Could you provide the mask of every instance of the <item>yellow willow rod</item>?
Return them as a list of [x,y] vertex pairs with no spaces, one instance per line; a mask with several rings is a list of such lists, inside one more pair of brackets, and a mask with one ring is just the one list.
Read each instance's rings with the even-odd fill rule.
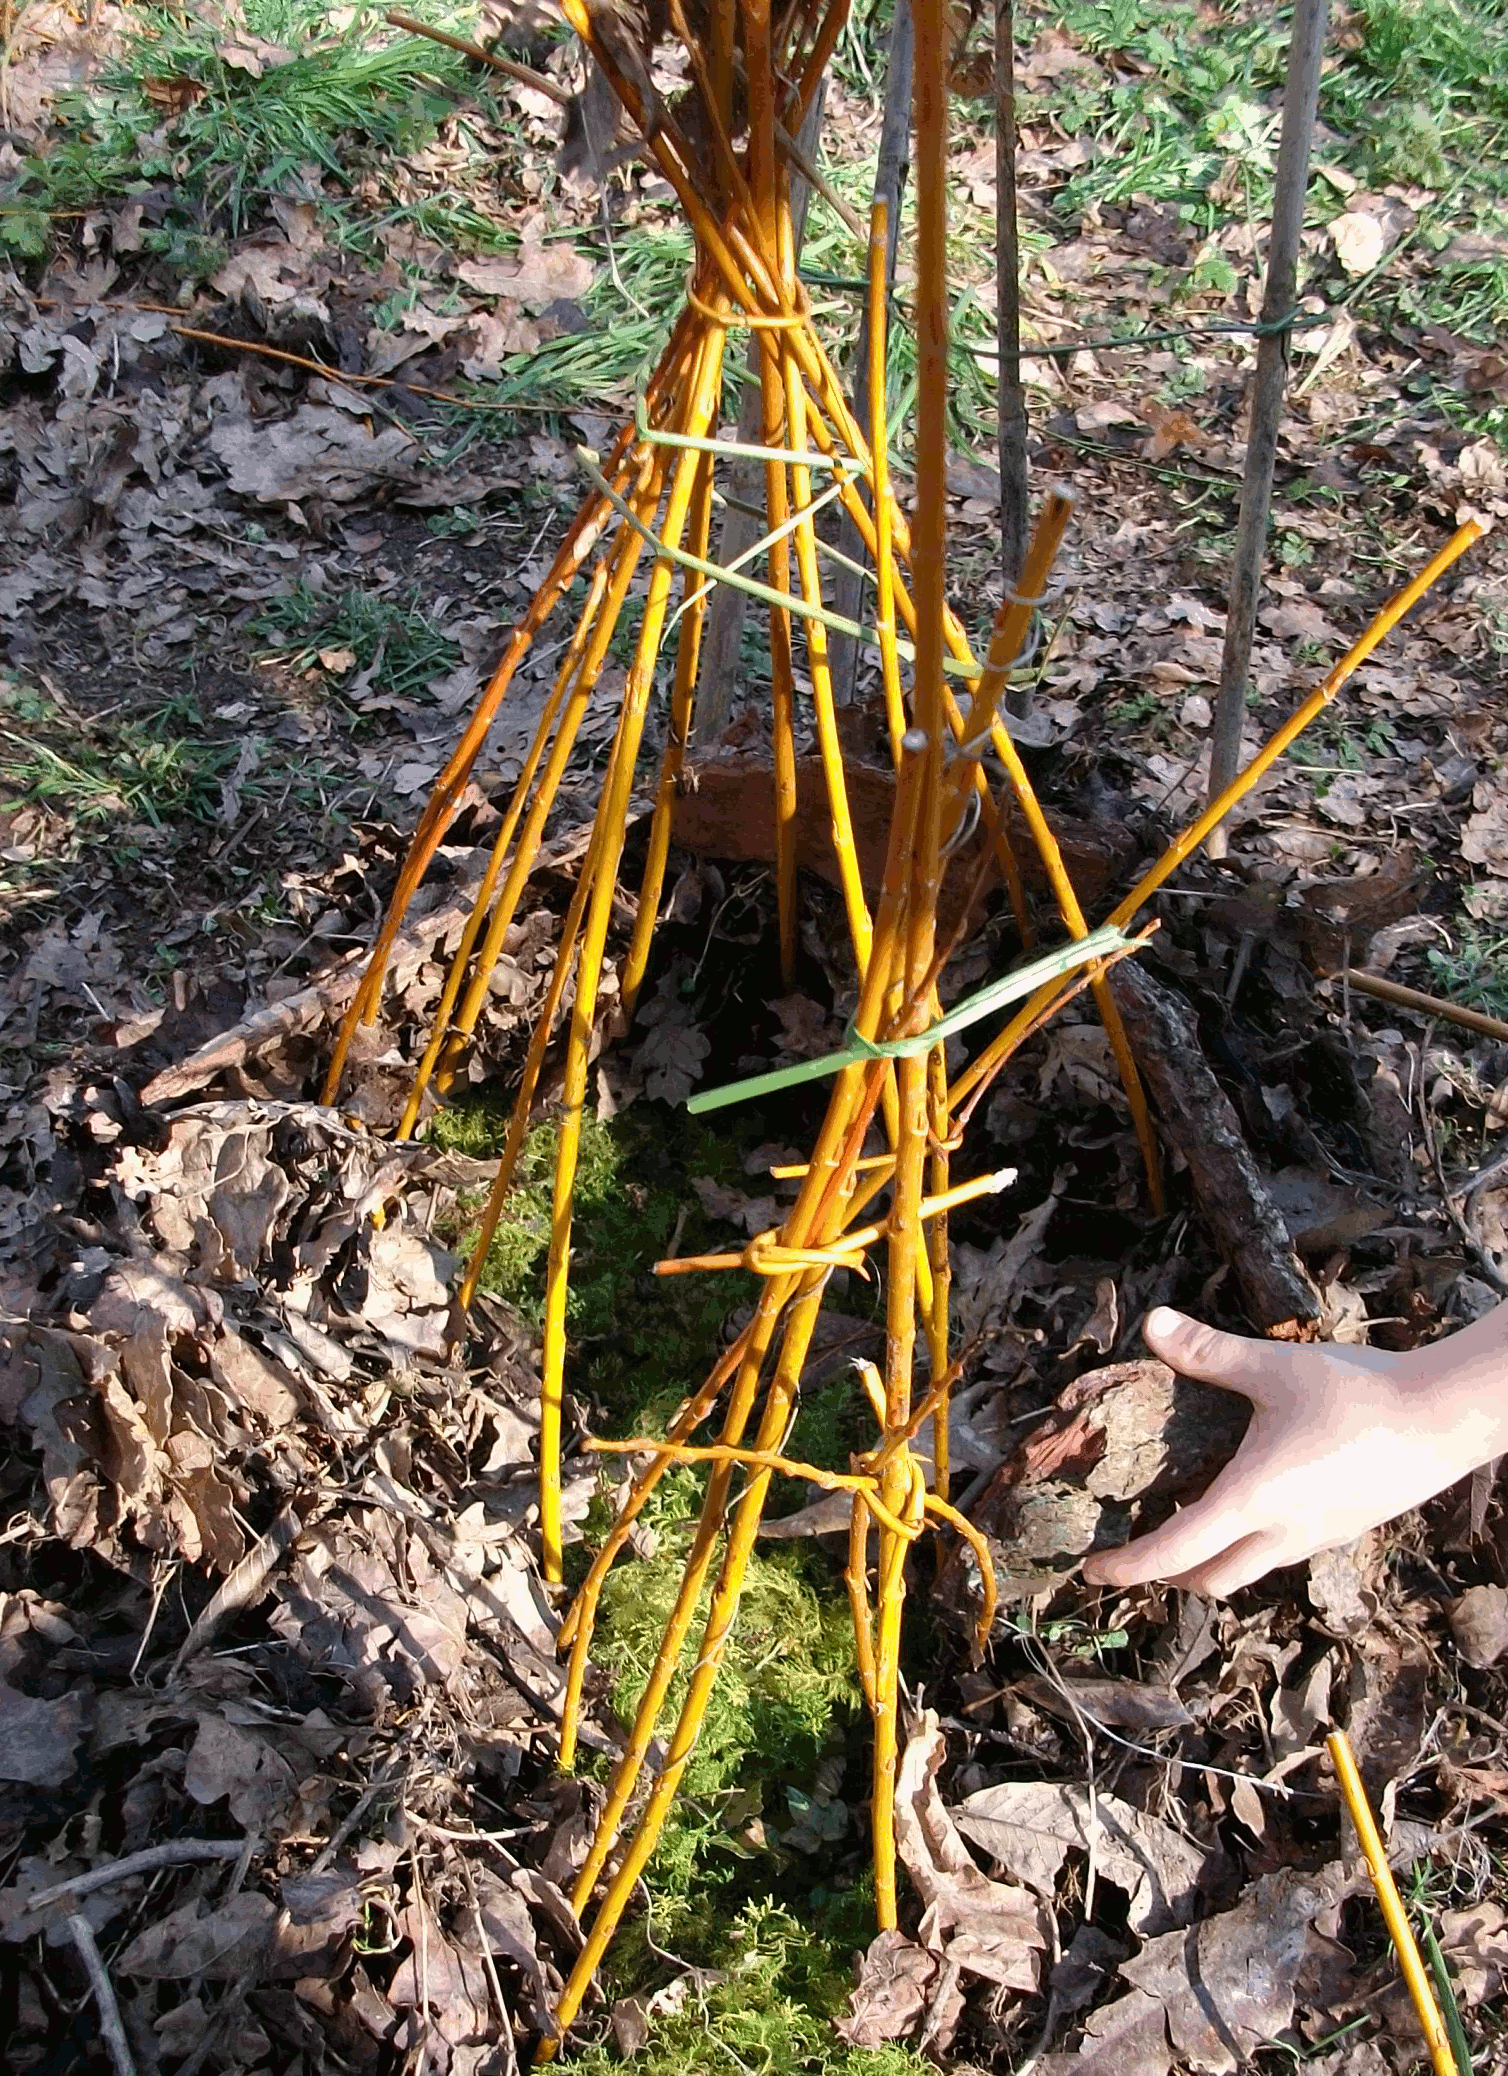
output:
[[1389,1933],[1431,2057],[1436,2076],[1471,2076],[1470,2069],[1460,2071],[1389,1864],[1387,1853],[1370,1808],[1346,1733],[1336,1730],[1327,1739],[1327,1748]]
[[[884,1525],[905,1536],[911,1533],[899,1519],[886,1513],[878,1499],[875,1478],[866,1474],[833,1472],[772,1452],[720,1444],[677,1446],[674,1460],[685,1463],[711,1463],[755,1468],[817,1485],[821,1490],[859,1492]],[[628,1441],[587,1439],[583,1449],[593,1453],[640,1453],[663,1445],[641,1438]]]
[[[896,616],[914,634],[917,613],[909,592],[897,573],[897,556],[905,558],[909,541],[888,477],[888,468],[882,468],[882,476],[870,480],[884,483],[883,517],[871,517],[851,480],[839,478],[836,484],[846,513],[876,565],[877,624],[874,633],[881,654],[886,683],[894,686],[899,699],[898,657],[904,651],[896,630]],[[996,809],[984,774],[976,765],[974,782],[986,831],[999,862],[1017,925],[1025,945],[1034,941],[1023,885],[1007,830]],[[957,620],[945,609],[945,628],[949,658],[945,668],[976,679],[981,669]],[[815,411],[808,422],[818,447],[825,458],[837,453],[832,434]],[[956,738],[963,731],[963,716],[949,688],[944,688],[945,712]],[[887,692],[887,721],[895,715]]]
[[[1094,1002],[1113,1052],[1145,1166],[1154,1213],[1160,1216],[1165,1206],[1160,1157],[1143,1087],[1122,1019],[1103,973],[1091,975],[1090,984]],[[1013,740],[998,722],[993,732],[996,750],[1003,762],[1047,874],[1063,920],[1071,936],[1081,940],[1090,932],[1054,835],[1038,801]]]
[[[545,579],[514,633],[458,744],[437,781],[409,847],[362,982],[343,1021],[320,1100],[334,1102],[355,1029],[374,1019],[390,954],[408,906],[452,818],[487,733],[519,665],[546,620],[591,553],[607,520],[608,505],[599,489],[582,503]],[[647,387],[646,400],[651,410],[657,409],[682,374],[694,328],[690,312],[682,312]],[[609,479],[628,470],[634,428],[625,426],[617,436],[605,470]]]
[[[592,1922],[582,1952],[560,1997],[556,2015],[556,2039],[547,2044],[550,2053],[571,2024],[653,1851],[695,1746],[740,1600],[743,1581],[758,1531],[770,1479],[769,1472],[755,1471],[736,1508],[695,1665],[663,1768],[655,1781],[644,1812]],[[821,1301],[820,1285],[795,1303],[786,1327],[780,1362],[768,1394],[755,1445],[761,1452],[773,1449],[784,1432]]]
[[[439,1072],[441,1089],[448,1087],[455,1060],[466,1039],[470,1037],[490,997],[490,979],[535,862],[548,816],[608,654],[610,643],[643,551],[643,536],[637,529],[625,526],[617,540],[607,598],[594,623],[571,692],[500,894],[491,912],[471,976],[448,1034]],[[659,504],[666,470],[664,462],[645,474],[638,502],[652,514]]]
[[[655,1662],[639,1703],[629,1740],[615,1772],[587,1859],[577,1879],[573,1905],[581,1915],[616,1839],[620,1822],[635,1788],[667,1698],[725,1520],[733,1472],[733,1464],[722,1461],[713,1470],[704,1499],[697,1534]],[[759,1360],[752,1345],[740,1367],[719,1438],[725,1447],[740,1447],[757,1391]],[[805,1272],[799,1285],[789,1276],[767,1286],[773,1300],[762,1311],[772,1323],[789,1295],[798,1291],[793,1316],[802,1317],[808,1305],[819,1306],[827,1271]],[[793,1209],[791,1221],[802,1239],[813,1214],[820,1220],[833,1194],[826,1188],[813,1189],[809,1183]],[[838,1182],[831,1153],[824,1145],[822,1170],[830,1182]],[[616,1882],[602,1908],[622,1912]],[[781,1364],[789,1360],[791,1326],[787,1321]],[[841,1201],[826,1213],[829,1219],[841,1216]],[[771,1446],[761,1422],[761,1447]],[[856,1099],[852,1089],[845,1092],[850,1104]],[[842,1138],[835,1130],[824,1138]],[[644,1855],[654,1848],[652,1836]]]
[[[896,1214],[892,1211],[884,1220],[845,1230],[821,1246],[788,1247],[781,1243],[776,1232],[759,1234],[740,1252],[669,1258],[655,1263],[653,1272],[661,1277],[693,1272],[749,1268],[760,1274],[778,1274],[806,1268],[851,1268],[862,1265],[863,1251],[891,1233]],[[969,1179],[936,1196],[920,1196],[913,1215],[922,1220],[941,1216],[984,1195],[998,1193],[1016,1179],[1017,1169],[1006,1168]],[[887,1185],[888,1177],[876,1183],[870,1194]]]
[[874,501],[874,558],[876,582],[876,637],[880,652],[883,695],[894,760],[900,762],[900,744],[906,725],[898,659],[888,446],[887,370],[888,366],[887,299],[888,205],[882,198],[871,209],[868,278],[869,362],[867,373],[870,420],[872,489]]
[[867,1585],[869,1526],[870,1517],[861,1500],[856,1495],[851,1513],[845,1581],[855,1639],[856,1666],[865,1703],[873,1714],[876,1705],[875,1641]]
[[[1463,526],[1415,579],[1385,605],[1350,651],[1232,783],[1161,856],[1111,916],[1121,929],[1204,839],[1217,822],[1230,812],[1308,725],[1332,701],[1347,680],[1448,567],[1480,537],[1482,530],[1474,521]],[[1054,979],[1037,992],[958,1079],[952,1093],[956,1105],[988,1078],[1063,990],[1063,982]]]
[[[838,866],[850,935],[860,973],[868,965],[874,933],[856,853],[845,776],[843,751],[837,728],[826,629],[816,619],[808,619],[805,626],[809,675],[828,800],[831,838]],[[822,596],[814,526],[809,518],[796,530],[795,541],[801,586],[807,605],[821,608]],[[794,357],[783,352],[787,425],[797,446],[806,446],[807,397]],[[810,504],[812,493],[810,471],[804,464],[791,465],[792,500],[799,509]]]
[[732,215],[720,226],[699,195],[690,171],[692,156],[673,120],[662,109],[648,109],[639,86],[632,81],[607,44],[596,35],[584,0],[560,0],[563,14],[604,71],[618,97],[644,136],[647,150],[674,191],[697,241],[740,309],[756,312],[776,303],[776,285],[767,259]]
[[[798,805],[794,724],[794,678],[791,616],[788,608],[771,605],[769,618],[771,683],[771,718],[777,908],[782,982],[789,988],[794,972],[797,921],[795,828]],[[773,536],[768,559],[768,581],[775,593],[790,596],[790,553],[784,530],[789,514],[785,465],[777,461],[766,462],[766,503]],[[766,446],[778,444],[783,422],[783,397],[771,351],[760,354],[763,413],[762,435]]]
[[[932,1290],[927,1293],[918,1277],[918,1302],[923,1306],[933,1386],[927,1400],[936,1400],[933,1459],[936,1492],[945,1501],[950,1491],[949,1387],[952,1373],[949,1366],[949,1311],[951,1264],[946,1211],[927,1226],[927,1244]],[[930,1153],[928,1175],[931,1197],[939,1202],[951,1198],[949,1153],[946,1149],[949,1103],[945,1050],[938,1046],[928,1057],[928,1096]]]
[[[711,1541],[725,1519],[730,1474],[715,1471],[705,1497],[697,1542],[636,1717],[630,1742],[615,1776],[584,1876],[588,1890],[605,1859],[649,1747],[710,1560]],[[785,1241],[794,1249],[824,1238],[845,1215],[854,1169],[877,1098],[878,1079],[857,1066],[840,1074],[804,1182],[784,1228]],[[721,1437],[724,1444],[740,1445],[753,1403],[764,1355],[777,1318],[798,1291],[819,1298],[827,1276],[824,1270],[797,1280],[791,1275],[765,1283],[747,1350],[740,1362]],[[901,890],[901,867],[914,811],[918,758],[908,753],[902,764],[880,908],[887,932],[893,932]],[[571,1695],[579,1702],[581,1671],[590,1638],[591,1616],[608,1566],[627,1535],[626,1508],[569,1619],[576,1624],[565,1720],[572,1722]],[[873,1024],[884,992],[873,961],[862,986],[858,1017]],[[639,1503],[670,1459],[658,1451],[629,1505]],[[676,1441],[695,1425],[696,1402],[673,1424]],[[781,1360],[788,1361],[794,1344],[788,1321]],[[698,1397],[708,1404],[717,1375]],[[804,1317],[804,1297],[797,1300],[794,1317]]]
[[[557,1645],[571,1650],[563,1708],[560,1761],[563,1771],[574,1765],[582,1691],[600,1592],[638,1517],[662,1477],[676,1459],[659,1446],[650,1464],[635,1482],[562,1625]],[[755,1317],[720,1359],[699,1391],[678,1412],[668,1431],[667,1445],[684,1439],[709,1416],[728,1379],[742,1373],[745,1363],[752,1364],[752,1376],[757,1379],[777,1322],[780,1300],[773,1284],[764,1285]]]
[[[710,1475],[692,1548],[688,1555],[676,1601],[666,1625],[657,1655],[639,1702],[629,1739],[615,1770],[588,1854],[573,1889],[573,1909],[584,1919],[594,1887],[607,1862],[654,1737],[724,1526],[736,1464],[727,1459],[716,1463]],[[729,1409],[724,1431],[736,1425],[740,1435],[753,1405],[758,1380],[744,1368]]]
[[[840,1075],[800,1191],[782,1232],[787,1245],[797,1248],[822,1239],[843,1219],[865,1130],[878,1098],[878,1078],[858,1065]],[[616,1833],[617,1823],[643,1764],[705,1574],[708,1545],[699,1531],[694,1563],[689,1562],[662,1646],[638,1710],[628,1749],[618,1769],[593,1845],[592,1879]],[[801,1277],[785,1276],[765,1282],[737,1371],[721,1437],[723,1443],[740,1444],[753,1404],[763,1360],[777,1320],[799,1290],[820,1297],[825,1271]],[[568,1619],[567,1630],[574,1629],[564,1722],[571,1747],[593,1611],[608,1569],[627,1537],[628,1522],[670,1460],[660,1451],[634,1490]],[[902,874],[914,811],[919,756],[909,748],[903,758],[882,888],[881,913],[886,931],[893,933],[903,890]],[[688,1435],[712,1400],[730,1366],[725,1355],[706,1386],[674,1422],[672,1440]],[[701,1524],[710,1537],[722,1528],[729,1485],[723,1473],[714,1472],[704,1501]],[[856,1022],[874,1027],[884,997],[883,979],[873,960],[862,984]],[[784,1346],[787,1358],[793,1346],[788,1320]]]
[[[650,1679],[641,1698],[630,1742],[617,1771],[583,1876],[588,1890],[603,1862],[646,1755],[710,1561],[712,1542],[723,1523],[730,1486],[728,1476],[716,1471],[705,1496],[699,1534]],[[787,1238],[797,1244],[818,1236],[845,1215],[849,1172],[875,1101],[856,1072],[839,1081],[809,1171],[786,1225]],[[773,1330],[787,1303],[801,1292],[822,1292],[826,1270],[767,1281],[741,1354],[721,1437],[725,1444],[741,1445]],[[579,1701],[580,1680],[597,1598],[611,1562],[627,1537],[628,1523],[671,1459],[661,1448],[634,1490],[566,1623],[574,1632],[568,1704],[573,1687]],[[690,1433],[709,1407],[729,1366],[726,1355],[707,1384],[672,1424],[671,1446]]]
[[[673,572],[671,562],[662,558],[653,565],[633,664],[627,680],[614,750],[596,819],[602,846],[582,936],[566,1056],[556,1160],[542,1340],[540,1446],[540,1519],[542,1571],[551,1584],[562,1578],[560,1455],[566,1344],[566,1303],[575,1176],[598,990],[641,734],[649,700]],[[704,332],[686,414],[689,429],[699,433],[710,423],[717,409],[724,333],[715,328]],[[702,469],[700,457],[682,453],[673,471],[664,524],[666,539],[678,544]]]
[[[857,1066],[839,1077],[813,1155],[804,1170],[802,1186],[784,1230],[788,1242],[804,1243],[835,1192],[846,1197],[878,1095],[878,1079]],[[573,1689],[578,1703],[594,1610],[609,1568],[626,1542],[632,1521],[670,1461],[658,1455],[634,1489],[566,1620],[560,1640],[574,1642],[564,1717],[563,1753],[574,1750]],[[735,1393],[753,1393],[777,1317],[797,1286],[792,1278],[763,1282],[744,1357],[735,1359],[746,1344],[744,1335],[720,1360],[707,1383],[676,1417],[670,1439],[680,1440],[705,1418],[728,1375],[736,1373]],[[892,931],[902,893],[901,875],[914,813],[920,738],[904,740],[881,897],[882,927]],[[875,1027],[884,995],[873,960],[862,985],[855,1025]]]
[[[916,619],[913,713],[926,742],[909,863],[904,951],[898,945],[895,977],[910,998],[920,991],[930,966],[940,873],[944,716],[947,350],[947,110],[943,0],[913,0],[916,48],[913,96],[917,201],[915,250],[918,393],[916,436],[916,518],[911,542]],[[906,1424],[910,1412],[922,1191],[927,1139],[927,1061],[911,1055],[896,1062],[899,1120],[886,1294],[885,1440]],[[897,1926],[894,1816],[900,1635],[905,1586],[905,1540],[882,1528],[879,1539],[874,1766],[871,1812],[877,1917],[882,1931]],[[882,1499],[891,1513],[920,1514],[921,1497],[908,1445],[892,1456],[882,1478]]]
[[[647,967],[655,925],[658,919],[673,830],[674,810],[692,724],[693,701],[705,621],[706,587],[692,592],[693,578],[687,576],[687,593],[677,625],[677,662],[667,735],[632,937],[620,981],[620,999],[625,1018],[632,1018]],[[696,552],[704,556],[709,544],[712,507],[713,461],[705,455],[698,462],[698,477],[689,532]]]
[[1458,558],[1481,537],[1484,529],[1473,519],[1464,523],[1421,572],[1384,605],[1352,648],[1235,779],[1166,851],[1113,912],[1111,920],[1123,926],[1246,794],[1334,697],[1370,654]]
[[595,567],[586,604],[544,708],[531,746],[492,850],[475,901],[450,965],[438,1005],[433,1014],[431,1032],[395,1136],[401,1141],[410,1138],[418,1119],[423,1097],[450,1031],[450,1017],[470,966],[471,957],[488,914],[502,866],[510,848],[529,791],[549,743],[568,684],[580,666],[591,628],[607,589],[609,564],[605,558]]
[[943,815],[944,834],[951,835],[958,825],[974,776],[971,765],[987,748],[1012,666],[1021,650],[1074,509],[1073,493],[1061,488],[1053,488],[1046,497],[1033,534],[1019,582],[1002,603],[995,620],[983,670],[970,693],[970,706],[950,762]]

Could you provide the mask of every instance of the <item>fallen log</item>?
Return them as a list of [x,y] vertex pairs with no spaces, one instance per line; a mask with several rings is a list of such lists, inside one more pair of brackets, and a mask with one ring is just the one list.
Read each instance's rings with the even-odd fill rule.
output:
[[[703,758],[688,767],[681,797],[676,801],[673,842],[695,855],[733,861],[775,862],[774,798],[768,758],[746,752]],[[1069,874],[1086,909],[1100,906],[1124,888],[1138,851],[1134,841],[1119,824],[1075,818],[1054,810],[1049,816]],[[890,768],[849,760],[844,774],[861,878],[872,898],[879,893],[896,790]],[[797,761],[797,862],[835,886],[840,884],[821,760],[811,756]],[[990,839],[978,829],[951,859],[940,909],[941,927],[950,929],[968,899]],[[1005,827],[1028,889],[1049,891],[1037,848],[1013,802],[1004,802]],[[987,881],[993,885],[999,868],[992,868]]]
[[1319,1293],[1293,1248],[1283,1218],[1266,1190],[1246,1142],[1238,1114],[1211,1071],[1200,1046],[1193,1013],[1184,1002],[1129,960],[1116,967],[1109,981],[1124,1020],[1131,1047],[1167,1141],[1184,1157],[1200,1217],[1238,1281],[1250,1323],[1273,1339],[1311,1340],[1322,1309]]

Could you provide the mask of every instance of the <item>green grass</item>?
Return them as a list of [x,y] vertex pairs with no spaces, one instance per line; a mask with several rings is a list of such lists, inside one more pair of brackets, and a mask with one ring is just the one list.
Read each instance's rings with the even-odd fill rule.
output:
[[[86,206],[104,193],[125,193],[136,180],[167,174],[187,183],[185,192],[210,210],[224,209],[233,234],[244,228],[253,196],[275,191],[306,162],[341,178],[348,172],[350,147],[403,153],[428,140],[468,78],[463,59],[435,44],[386,30],[377,8],[357,8],[342,27],[330,28],[326,11],[301,0],[244,0],[242,31],[227,34],[186,10],[142,8],[121,61],[106,70],[97,89],[63,104],[65,134],[55,145],[45,169],[55,206]],[[251,63],[234,61],[237,50],[251,53]]]
[[1430,946],[1425,954],[1435,989],[1454,1001],[1508,1019],[1508,936],[1494,933],[1465,917],[1456,926],[1454,943],[1448,950]]
[[[336,691],[351,674],[376,670],[371,684],[398,697],[419,698],[432,680],[457,666],[461,655],[458,645],[443,634],[419,605],[417,589],[398,598],[384,598],[355,587],[333,595],[309,589],[301,578],[290,593],[272,602],[251,625],[250,633],[269,642],[269,653],[298,672],[320,669]],[[341,658],[335,668],[322,659]]]
[[56,701],[29,687],[0,680],[0,784],[13,799],[42,806],[72,823],[82,841],[101,840],[122,821],[139,820],[159,829],[178,821],[213,823],[221,800],[219,780],[237,762],[237,744],[205,736],[196,708],[171,701],[147,718],[108,714],[97,719],[62,710]]

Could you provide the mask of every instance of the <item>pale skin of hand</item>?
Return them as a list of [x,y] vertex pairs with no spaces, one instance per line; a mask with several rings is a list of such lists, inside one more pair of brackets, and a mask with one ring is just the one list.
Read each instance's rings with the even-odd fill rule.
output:
[[1237,1454],[1200,1499],[1120,1550],[1096,1553],[1082,1565],[1087,1582],[1120,1588],[1158,1579],[1209,1596],[1226,1596],[1269,1572],[1345,1542],[1425,1501],[1508,1449],[1508,1307],[1508,1303],[1444,1341],[1404,1354],[1351,1346],[1283,1343],[1226,1334],[1159,1306],[1142,1325],[1149,1350],[1180,1374],[1242,1394],[1252,1401],[1253,1416]]

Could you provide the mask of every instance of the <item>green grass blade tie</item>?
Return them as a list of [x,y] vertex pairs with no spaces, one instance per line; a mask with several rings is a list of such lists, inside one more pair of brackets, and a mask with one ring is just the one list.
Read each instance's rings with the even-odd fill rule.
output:
[[924,1032],[887,1039],[871,1039],[849,1027],[842,1049],[817,1059],[774,1070],[689,1097],[685,1108],[695,1116],[833,1075],[846,1067],[871,1061],[916,1056],[967,1029],[999,1009],[1032,994],[1040,985],[1131,948],[1133,941],[1118,929],[1107,925],[1084,938],[1046,954],[989,983],[959,1003]]

